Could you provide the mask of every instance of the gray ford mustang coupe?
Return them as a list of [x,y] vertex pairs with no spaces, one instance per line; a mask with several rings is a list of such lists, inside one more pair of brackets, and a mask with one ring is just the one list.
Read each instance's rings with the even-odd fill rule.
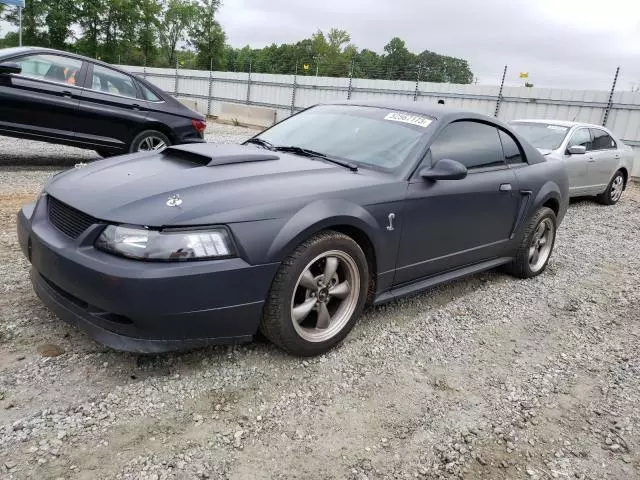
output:
[[568,208],[568,176],[561,163],[545,161],[540,153],[505,124],[483,115],[417,104],[348,103],[315,106],[289,118],[240,145],[195,144],[170,147],[160,152],[136,153],[97,162],[53,176],[36,202],[24,206],[17,216],[21,248],[32,264],[31,277],[36,293],[53,312],[106,345],[125,351],[156,352],[220,343],[248,341],[260,330],[273,342],[294,355],[319,355],[339,343],[350,332],[366,305],[379,304],[467,275],[500,266],[522,279],[542,274],[552,253],[557,227]]

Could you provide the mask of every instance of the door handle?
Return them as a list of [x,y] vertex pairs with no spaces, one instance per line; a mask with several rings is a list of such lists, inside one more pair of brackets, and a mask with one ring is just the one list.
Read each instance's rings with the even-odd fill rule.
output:
[[63,90],[65,91],[60,92],[60,95],[64,97],[71,98],[72,96],[72,92],[68,90]]
[[504,183],[500,185],[499,190],[503,192],[508,192],[512,190],[512,185],[509,183]]
[[595,163],[596,161],[597,160],[592,157],[589,157],[588,159],[588,163]]
[[615,159],[619,159],[620,157],[619,153],[618,155],[617,153],[614,157]]
[[144,109],[141,105],[137,104],[132,104],[132,108],[135,110],[139,111],[143,111]]

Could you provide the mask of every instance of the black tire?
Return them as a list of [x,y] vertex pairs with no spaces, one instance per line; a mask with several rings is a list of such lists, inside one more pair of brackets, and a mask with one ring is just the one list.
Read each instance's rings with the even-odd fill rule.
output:
[[[360,316],[366,303],[369,286],[369,271],[367,259],[359,245],[349,237],[336,231],[325,231],[315,235],[298,246],[292,254],[284,260],[275,277],[267,298],[260,325],[260,330],[270,341],[291,354],[304,357],[322,354],[339,344],[351,330]],[[359,287],[352,291],[358,295],[357,299],[349,299],[352,310],[350,317],[346,315],[342,316],[344,324],[332,337],[321,341],[310,341],[302,337],[294,325],[292,309],[295,294],[299,296],[304,287],[297,285],[300,277],[313,263],[314,259],[330,251],[339,252],[352,260],[351,268],[356,267],[359,280]],[[319,315],[317,308],[320,301],[309,318]]]
[[615,205],[620,199],[623,191],[620,191],[619,195],[614,194],[614,184],[618,184],[615,182],[621,182],[621,187],[624,191],[626,185],[624,173],[619,169],[613,176],[606,189],[602,194],[596,196],[596,200],[600,203],[604,205]]
[[[514,259],[512,263],[508,264],[506,268],[508,272],[517,277],[522,278],[529,278],[534,277],[542,273],[546,268],[554,248],[557,226],[556,216],[553,210],[547,207],[540,207],[536,212],[525,229]],[[552,233],[550,241],[550,249],[542,265],[534,265],[532,269],[530,254],[530,250],[534,243],[534,237],[538,229],[543,222],[548,226],[552,225]]]
[[155,144],[155,140],[163,142],[165,146],[170,146],[171,142],[168,137],[161,132],[154,130],[146,130],[137,135],[131,143],[129,148],[129,152],[132,153],[142,151],[151,150],[145,147],[148,141]]

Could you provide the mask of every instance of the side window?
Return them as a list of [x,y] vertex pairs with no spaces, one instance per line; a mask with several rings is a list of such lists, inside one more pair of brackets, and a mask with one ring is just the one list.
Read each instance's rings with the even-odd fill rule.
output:
[[526,161],[522,152],[520,148],[514,139],[510,135],[505,132],[500,130],[499,134],[504,154],[505,161],[509,164],[518,164],[525,163]]
[[592,150],[592,145],[591,136],[588,128],[582,128],[575,131],[572,135],[567,146],[569,147],[578,145],[581,146],[585,146],[587,151]]
[[497,128],[482,123],[470,121],[453,122],[444,129],[431,146],[432,164],[440,160],[446,158],[459,161],[469,169],[483,168],[504,165],[504,156]]
[[53,55],[38,54],[36,55],[30,55],[16,59],[14,62],[19,64],[22,68],[21,75],[28,77],[49,81],[71,85],[76,85],[76,79],[82,66],[82,61],[63,56]]
[[161,101],[161,98],[160,98],[152,91],[141,83],[138,83],[142,91],[143,97],[145,100],[153,102],[157,102]]
[[599,129],[591,129],[591,133],[593,137],[593,142],[592,146],[593,150],[600,150],[613,149],[617,148],[616,144],[612,137],[608,133],[603,130]]
[[129,76],[108,68],[103,67],[99,65],[94,65],[91,84],[91,89],[94,90],[121,96],[132,98],[137,98],[136,90],[133,79]]

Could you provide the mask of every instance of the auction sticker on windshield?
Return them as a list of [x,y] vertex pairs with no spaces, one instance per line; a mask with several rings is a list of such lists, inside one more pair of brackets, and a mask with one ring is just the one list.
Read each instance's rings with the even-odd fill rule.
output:
[[414,125],[426,128],[432,123],[431,119],[421,116],[417,115],[413,115],[404,113],[393,112],[388,114],[383,118],[386,120],[400,122]]

